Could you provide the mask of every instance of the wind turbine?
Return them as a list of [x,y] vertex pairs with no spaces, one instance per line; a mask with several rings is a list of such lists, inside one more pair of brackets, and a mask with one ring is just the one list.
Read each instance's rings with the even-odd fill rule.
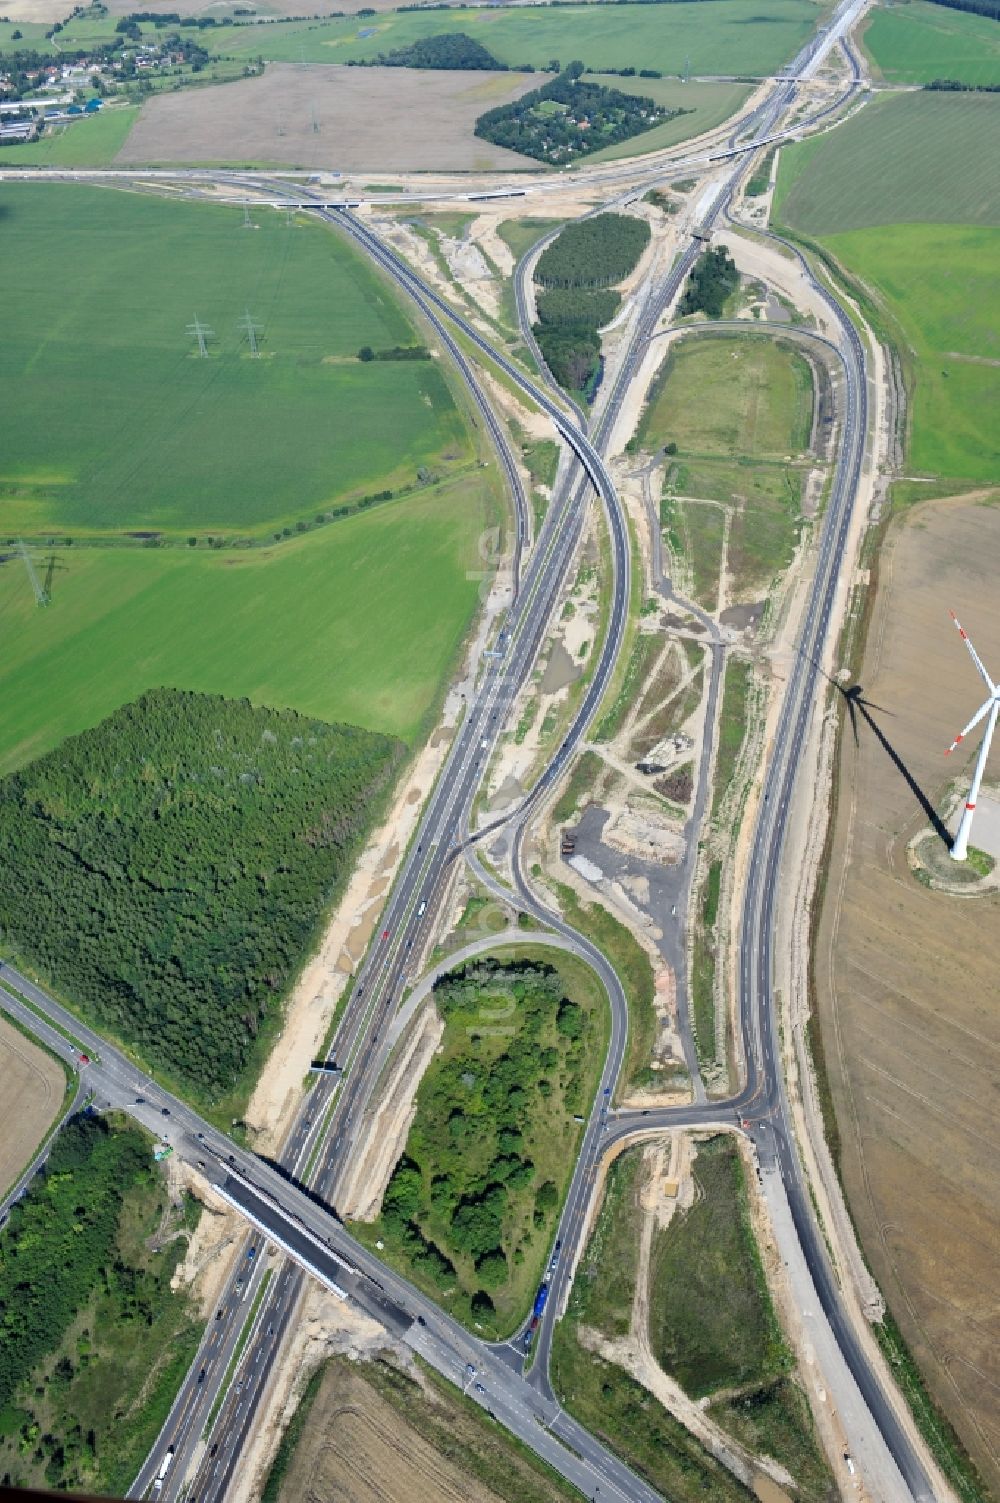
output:
[[967,634],[952,610],[951,616],[989,692],[988,698],[958,735],[946,754],[950,754],[985,716],[988,720],[976,763],[968,796],[951,850],[951,857],[958,862],[966,860],[973,817],[991,743],[1000,710],[1000,691],[991,679]]

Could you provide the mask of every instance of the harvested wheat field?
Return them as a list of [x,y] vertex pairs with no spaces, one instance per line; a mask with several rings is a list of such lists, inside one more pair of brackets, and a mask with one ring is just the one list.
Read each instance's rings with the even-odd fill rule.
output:
[[14,1028],[5,1018],[0,1017],[0,1080],[3,1084],[4,1131],[0,1136],[0,1196],[6,1192],[25,1168],[57,1115],[64,1099],[67,1078],[58,1062]]
[[147,101],[116,160],[118,166],[185,162],[246,163],[343,171],[488,170],[531,165],[523,156],[474,137],[473,126],[479,114],[517,98],[538,82],[527,74],[468,71],[425,71],[397,68],[351,68],[340,65],[271,63],[261,76],[204,89],[156,95]]
[[416,1381],[388,1361],[357,1362],[341,1357],[332,1359],[306,1392],[303,1414],[291,1422],[299,1434],[276,1495],[276,1503],[440,1503],[560,1503],[580,1496],[557,1478],[547,1476],[529,1455],[519,1452],[494,1423],[431,1374]]
[[[938,808],[953,778],[968,774],[979,742],[973,734],[954,758],[941,754],[984,697],[984,688],[947,613],[955,608],[987,664],[1000,673],[1000,616],[996,604],[996,561],[1000,554],[1000,509],[967,498],[923,504],[891,527],[880,560],[880,581],[867,643],[855,742],[848,722],[843,736],[837,820],[815,962],[823,1045],[842,1143],[842,1176],[868,1259],[930,1388],[995,1491],[1000,1489],[1000,1162],[996,1149],[1000,1077],[1000,894],[953,896],[921,886],[907,867],[907,844],[930,822],[917,792]],[[1000,746],[986,776],[1000,782]]]

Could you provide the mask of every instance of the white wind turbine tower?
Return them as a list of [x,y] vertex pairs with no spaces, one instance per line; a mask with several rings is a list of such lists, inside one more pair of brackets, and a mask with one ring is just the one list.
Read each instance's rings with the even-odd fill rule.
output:
[[993,735],[1000,712],[1000,691],[987,672],[973,645],[954,612],[950,612],[952,618],[989,692],[988,698],[958,735],[946,754],[950,754],[985,716],[988,720],[976,763],[968,796],[951,850],[952,859],[959,861],[967,859],[969,838],[975,809]]

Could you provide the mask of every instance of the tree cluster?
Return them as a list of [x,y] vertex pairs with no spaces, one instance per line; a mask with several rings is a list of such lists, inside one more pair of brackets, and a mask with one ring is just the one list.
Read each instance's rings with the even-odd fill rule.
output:
[[681,316],[703,311],[711,318],[721,318],[727,298],[735,291],[739,281],[739,274],[735,264],[724,245],[704,252],[696,263],[690,275],[679,309]]
[[649,241],[651,229],[645,221],[609,212],[568,226],[541,255],[535,271],[535,281],[541,289],[537,298],[538,321],[533,331],[546,363],[555,380],[567,390],[589,397],[595,389],[601,368],[601,343],[599,330],[614,317],[621,296],[610,288],[633,270]]
[[0,782],[0,940],[32,963],[97,1026],[128,1041],[202,1100],[213,1100],[233,1088],[253,1061],[254,1041],[296,971],[325,909],[345,876],[404,748],[386,736],[211,696],[160,688]]
[[974,84],[948,79],[935,79],[923,87],[927,91],[964,92],[977,92],[996,93],[1000,92],[1000,83],[988,83]]
[[651,98],[634,95],[584,80],[584,64],[575,61],[557,77],[515,101],[482,114],[476,121],[475,134],[495,144],[558,167],[633,137],[683,112],[658,106]]
[[359,349],[357,357],[361,362],[384,361],[416,361],[431,360],[430,349],[422,345],[411,346],[396,346],[380,350],[376,350],[369,346],[364,346]]
[[934,3],[950,8],[984,16],[1000,21],[1000,0],[933,0]]
[[409,45],[381,53],[372,59],[363,61],[354,60],[355,66],[385,66],[440,70],[507,71],[507,65],[499,61],[480,43],[463,32],[439,34],[418,39]]
[[547,1120],[567,1120],[584,1102],[582,1054],[589,1021],[583,1009],[564,995],[556,971],[544,964],[483,960],[439,980],[434,995],[446,1021],[445,1060],[430,1069],[418,1092],[417,1115],[407,1146],[387,1188],[382,1207],[382,1231],[435,1289],[460,1288],[472,1301],[473,1312],[487,1320],[493,1310],[493,1295],[510,1283],[513,1263],[520,1262],[536,1233],[547,1235],[561,1195],[554,1181],[540,1177],[536,1164]]
[[541,288],[608,288],[620,282],[634,270],[650,240],[650,229],[645,220],[615,213],[603,213],[567,226],[542,254],[536,267],[535,280]]

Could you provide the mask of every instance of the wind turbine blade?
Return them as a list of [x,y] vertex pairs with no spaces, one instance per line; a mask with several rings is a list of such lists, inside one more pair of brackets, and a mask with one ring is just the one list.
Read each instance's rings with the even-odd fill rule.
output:
[[991,695],[996,694],[996,687],[986,670],[973,645],[967,633],[961,625],[955,613],[951,611],[951,616],[961,637],[965,643],[974,663],[989,689]]
[[994,699],[987,699],[979,709],[974,716],[957,736],[945,754],[950,754],[964,739],[967,734],[983,719],[994,703]]

